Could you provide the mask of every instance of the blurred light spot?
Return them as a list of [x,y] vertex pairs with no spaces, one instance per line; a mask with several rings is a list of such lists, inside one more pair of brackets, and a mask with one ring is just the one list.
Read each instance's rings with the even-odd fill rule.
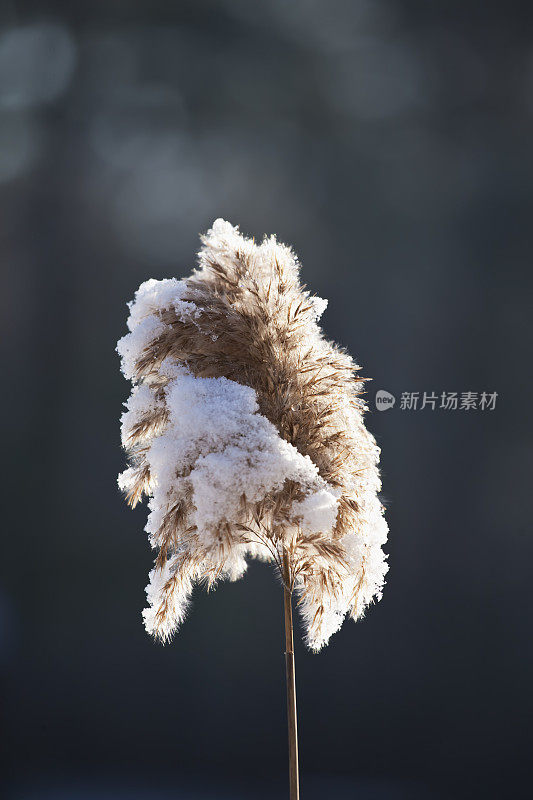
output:
[[[149,258],[164,261],[173,261],[179,256],[181,247],[181,237],[217,196],[216,190],[208,193],[206,184],[208,165],[202,165],[194,148],[184,138],[167,136],[152,137],[144,142],[144,151],[136,167],[121,185],[114,198],[114,219],[116,232],[127,249]],[[231,192],[231,181],[225,187],[226,195]],[[237,177],[234,169],[233,180]]]
[[73,73],[76,59],[76,48],[71,36],[63,26],[50,23],[43,23],[8,29],[0,35],[0,105],[6,108],[21,108],[51,102],[61,96],[68,87]]
[[253,25],[269,23],[274,25],[278,31],[303,46],[327,52],[337,52],[351,48],[358,37],[367,33],[381,31],[390,25],[392,16],[392,9],[378,0],[291,0],[272,0],[264,4],[251,3],[247,0],[225,0],[225,4],[229,12],[248,23]]
[[[129,130],[123,126],[120,120],[102,118],[91,135],[93,147],[100,158],[93,159],[86,177],[86,190],[91,203],[106,207],[118,241],[128,255],[151,262],[152,266],[167,265],[183,258],[183,241],[190,237],[190,231],[206,228],[218,215],[233,219],[235,209],[245,208],[249,214],[268,220],[274,206],[280,215],[283,209],[291,209],[293,225],[303,224],[309,217],[311,199],[298,193],[289,168],[296,158],[298,140],[288,131],[272,140],[260,141],[232,128],[201,136],[174,131],[170,125],[166,130],[149,118]],[[250,186],[260,186],[262,191],[250,193]]]
[[381,31],[389,22],[393,10],[377,0],[310,0],[299,0],[289,3],[284,0],[271,0],[271,8],[284,28],[288,29],[299,42],[307,40],[318,48],[326,52],[339,52],[350,49],[361,35]]
[[32,166],[40,152],[42,136],[40,128],[36,120],[25,114],[16,112],[0,112],[0,182],[8,181],[21,176]]

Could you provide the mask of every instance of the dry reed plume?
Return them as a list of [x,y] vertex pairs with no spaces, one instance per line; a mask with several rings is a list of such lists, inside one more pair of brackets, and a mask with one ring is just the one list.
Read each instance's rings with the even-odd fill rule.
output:
[[357,620],[371,601],[380,598],[387,568],[382,548],[388,534],[379,494],[378,448],[363,423],[362,381],[350,356],[324,338],[317,322],[326,304],[302,288],[295,253],[272,237],[257,245],[224,220],[217,220],[202,240],[198,267],[187,280],[151,280],[141,285],[130,307],[129,332],[118,344],[124,374],[135,384],[122,419],[122,442],[129,455],[129,467],[118,479],[132,507],[146,494],[150,496],[147,532],[158,553],[147,591],[149,606],[144,615],[147,630],[164,641],[170,637],[183,619],[193,584],[201,580],[211,587],[221,578],[237,579],[245,572],[247,555],[276,562],[288,590],[297,594],[309,646],[318,651],[341,625],[346,614]]

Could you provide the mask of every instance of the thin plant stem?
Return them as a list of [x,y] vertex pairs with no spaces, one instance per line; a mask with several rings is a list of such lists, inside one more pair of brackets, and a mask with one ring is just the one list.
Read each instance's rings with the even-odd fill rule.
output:
[[290,800],[299,800],[298,736],[297,731],[297,713],[295,679],[295,668],[293,642],[292,599],[292,581],[290,571],[289,553],[284,548],[283,553],[284,610],[285,622],[285,647],[286,669],[287,697],[288,734],[289,756],[289,768]]

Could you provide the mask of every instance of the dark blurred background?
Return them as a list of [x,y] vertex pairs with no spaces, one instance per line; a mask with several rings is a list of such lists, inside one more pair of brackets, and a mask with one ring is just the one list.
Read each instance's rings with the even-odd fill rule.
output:
[[[533,47],[531,3],[406,0],[279,0],[49,2],[3,2],[0,13],[0,229],[4,371],[2,417],[7,445],[0,611],[0,667],[3,677],[4,783],[9,800],[281,798],[286,796],[286,732],[281,590],[271,568],[253,563],[245,579],[208,595],[197,590],[188,619],[170,647],[157,646],[144,632],[140,616],[152,555],[143,529],[147,510],[128,511],[115,485],[123,465],[118,420],[128,391],[113,347],[125,330],[126,302],[143,279],[187,275],[195,263],[199,235],[220,215],[255,236],[274,231],[299,252],[307,285],[331,301],[323,321],[328,334],[353,351],[368,377],[369,426],[380,442],[390,530],[390,572],[384,598],[358,626],[348,622],[319,656],[308,654],[298,638],[297,659],[303,800],[530,797],[532,696],[530,483],[532,394],[530,340]],[[495,411],[400,410],[403,391],[498,391]],[[377,388],[396,394],[397,406],[383,414],[374,409]]]

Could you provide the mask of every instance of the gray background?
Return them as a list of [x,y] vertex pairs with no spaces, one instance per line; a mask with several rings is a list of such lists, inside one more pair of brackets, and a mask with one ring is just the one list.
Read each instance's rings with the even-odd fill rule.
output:
[[[323,320],[327,333],[350,349],[374,381],[368,385],[369,425],[382,447],[384,490],[390,527],[390,574],[383,601],[358,626],[348,622],[320,656],[307,654],[298,636],[297,657],[303,799],[527,797],[531,747],[530,523],[531,405],[530,331],[533,56],[530,3],[405,0],[271,0],[267,2],[43,2],[4,2],[0,12],[0,228],[4,373],[2,412],[5,443],[4,550],[0,587],[0,665],[3,683],[7,796],[15,800],[119,798],[282,798],[286,792],[286,744],[281,590],[271,568],[255,563],[244,580],[195,597],[189,617],[171,647],[156,646],[143,631],[140,616],[152,555],[142,530],[147,510],[128,511],[115,485],[122,466],[118,420],[127,391],[113,346],[125,330],[126,302],[143,279],[185,275],[194,266],[199,234],[221,215],[254,236],[273,231],[298,250],[308,286],[331,302]],[[494,412],[375,411],[374,394],[380,387],[400,396],[403,391],[498,391]]]

